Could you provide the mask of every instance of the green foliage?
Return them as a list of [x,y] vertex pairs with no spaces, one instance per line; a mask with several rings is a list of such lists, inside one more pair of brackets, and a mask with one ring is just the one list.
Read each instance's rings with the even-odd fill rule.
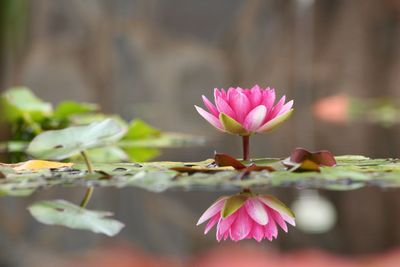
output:
[[[12,127],[12,140],[6,143],[0,144],[0,150],[10,152],[12,162],[22,161],[26,159],[25,153],[29,141],[35,140],[29,145],[29,154],[37,157],[51,159],[59,159],[76,155],[78,147],[86,149],[97,147],[96,149],[88,152],[92,160],[96,162],[147,161],[160,155],[160,148],[177,147],[201,144],[205,141],[201,138],[174,133],[165,133],[153,127],[138,119],[134,120],[129,124],[117,115],[107,115],[99,112],[99,105],[88,103],[80,103],[72,101],[65,101],[54,107],[49,103],[45,102],[37,97],[27,87],[14,87],[3,93],[1,97],[2,108],[4,117]],[[112,119],[113,129],[127,129],[126,134],[117,136],[121,139],[118,143],[112,141],[112,147],[106,138],[99,138],[103,134],[92,129],[94,125]],[[107,135],[108,129],[99,129]]]
[[81,114],[98,111],[99,109],[98,105],[90,103],[79,103],[72,101],[62,101],[57,107],[54,112],[54,117],[62,119],[67,119],[71,116]]
[[108,218],[112,213],[104,211],[98,211],[88,210],[75,205],[64,200],[53,200],[51,201],[41,201],[32,205],[28,208],[33,217],[40,222],[49,225],[59,225],[74,229],[88,230],[97,233],[101,233],[109,236],[113,236],[119,233],[124,226],[125,225],[116,220]]
[[28,88],[24,87],[15,87],[5,92],[2,96],[3,112],[6,119],[10,122],[15,122],[21,119],[23,120],[27,118],[35,122],[38,122],[44,119],[45,116],[49,115],[52,111],[52,105],[49,103],[43,101],[35,96]]
[[82,126],[72,126],[64,129],[58,130],[47,131],[35,137],[29,145],[27,151],[31,155],[37,158],[43,159],[62,160],[80,153],[82,151],[93,148],[102,147],[113,144],[121,138],[125,134],[126,130],[117,122],[112,119],[107,119],[99,122],[94,122],[88,125]]

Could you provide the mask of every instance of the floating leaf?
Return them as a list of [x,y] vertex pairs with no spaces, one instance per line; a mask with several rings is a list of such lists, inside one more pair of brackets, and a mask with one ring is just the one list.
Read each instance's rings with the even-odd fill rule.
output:
[[129,124],[127,134],[124,136],[124,140],[134,140],[150,138],[158,137],[161,135],[161,131],[151,126],[143,121],[139,119],[135,119]]
[[215,153],[214,157],[215,161],[216,164],[221,167],[230,166],[236,169],[237,170],[245,169],[246,167],[246,166],[235,158],[229,155],[220,153]]
[[160,150],[155,148],[137,147],[128,147],[130,148],[125,147],[124,149],[130,161],[137,162],[143,162],[148,161],[155,158],[161,154]]
[[54,112],[54,116],[60,118],[67,118],[70,116],[84,113],[97,111],[99,109],[98,105],[90,103],[80,103],[73,101],[62,101],[56,108]]
[[50,161],[36,160],[30,160],[28,161],[15,164],[10,164],[10,167],[17,171],[33,170],[48,169],[53,169],[65,167],[69,167],[73,166],[73,163],[67,163]]
[[74,229],[88,230],[97,233],[101,233],[109,236],[113,236],[119,233],[124,226],[125,225],[116,220],[107,218],[113,214],[111,212],[87,210],[64,200],[53,200],[51,201],[41,201],[31,205],[28,209],[35,219],[42,223],[50,225],[59,225]]
[[43,101],[34,95],[29,88],[23,87],[13,87],[2,94],[1,101],[2,99],[3,112],[3,116],[10,121],[15,121],[20,118],[28,117],[31,119],[36,120],[40,119],[46,115],[49,115],[52,111],[52,105],[49,103]]
[[324,150],[319,151],[315,152],[311,152],[303,148],[297,148],[291,153],[290,157],[290,161],[297,163],[300,163],[305,161],[306,160],[312,161],[313,162],[320,166],[334,166],[336,165],[336,161],[333,155],[330,151]]
[[297,172],[320,172],[320,168],[318,164],[313,161],[306,159],[308,160],[305,160],[300,163],[294,164],[290,169],[290,171]]
[[[22,196],[27,195],[39,189],[53,188],[66,186],[71,187],[114,187],[118,188],[129,187],[142,188],[154,192],[158,192],[166,190],[183,190],[187,191],[210,190],[232,190],[237,191],[247,187],[262,190],[268,188],[280,187],[299,188],[315,188],[341,190],[351,190],[365,186],[373,186],[385,188],[400,188],[400,159],[373,159],[365,157],[352,155],[336,157],[337,165],[333,167],[320,166],[320,172],[293,172],[284,168],[275,168],[275,171],[250,171],[243,180],[237,179],[245,171],[238,171],[230,167],[218,167],[224,171],[209,172],[197,171],[189,174],[188,171],[178,172],[170,169],[178,167],[192,167],[189,171],[193,169],[215,169],[214,158],[198,162],[149,162],[137,164],[133,163],[94,163],[93,169],[107,173],[108,178],[104,180],[104,173],[98,173],[88,174],[84,163],[75,164],[73,168],[47,169],[32,171],[17,172],[9,167],[0,165],[0,171],[7,177],[0,180],[0,195]],[[269,158],[261,158],[254,161],[258,164],[272,165],[279,159]]]
[[87,151],[87,153],[89,157],[92,162],[107,163],[112,163],[125,162],[129,161],[129,157],[125,152],[125,151],[118,147],[114,145],[115,146],[109,146],[91,149]]
[[223,171],[227,171],[232,170],[232,168],[226,167],[210,168],[198,166],[190,167],[182,166],[184,167],[173,167],[169,169],[179,172],[181,172],[190,174],[197,173],[214,173]]
[[107,119],[103,121],[91,123],[90,125],[82,126],[76,126],[67,128],[60,130],[47,131],[35,137],[29,145],[27,151],[30,154],[39,158],[61,160],[77,154],[81,151],[87,149],[105,146],[112,144],[119,140],[124,134],[126,130],[117,122],[112,119]]

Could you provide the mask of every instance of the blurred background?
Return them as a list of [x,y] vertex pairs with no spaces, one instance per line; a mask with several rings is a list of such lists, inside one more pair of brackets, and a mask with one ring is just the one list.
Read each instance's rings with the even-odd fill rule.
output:
[[[0,4],[0,91],[15,85],[27,85],[41,98],[54,103],[67,99],[100,103],[104,112],[117,113],[127,120],[138,117],[161,129],[206,136],[209,141],[205,147],[164,151],[159,160],[198,161],[212,157],[214,150],[240,156],[240,139],[233,136],[222,135],[210,127],[196,112],[192,105],[201,103],[201,94],[211,97],[213,88],[268,86],[275,87],[279,94],[295,100],[296,114],[276,132],[253,138],[251,153],[253,157],[285,157],[296,147],[301,146],[312,150],[327,149],[336,154],[360,154],[372,157],[398,157],[400,145],[398,126],[385,127],[360,120],[350,123],[331,123],[314,118],[312,106],[321,98],[342,93],[361,98],[390,98],[396,100],[400,95],[400,0],[186,0],[67,0],[2,0]],[[400,190],[394,189],[365,188],[352,191],[303,191],[280,188],[269,191],[296,210],[301,218],[310,209],[315,211],[313,217],[272,242],[217,243],[213,235],[203,236],[203,228],[194,226],[200,214],[216,198],[224,192],[186,192],[176,191],[157,194],[131,188],[122,190],[110,189],[98,190],[89,208],[115,211],[117,218],[128,225],[117,237],[110,238],[63,228],[40,225],[31,218],[25,208],[32,200],[56,198],[79,199],[85,189],[55,189],[43,191],[24,199],[0,198],[0,266],[278,266],[399,266],[400,258]],[[0,135],[4,140],[8,133],[7,129],[0,129]]]

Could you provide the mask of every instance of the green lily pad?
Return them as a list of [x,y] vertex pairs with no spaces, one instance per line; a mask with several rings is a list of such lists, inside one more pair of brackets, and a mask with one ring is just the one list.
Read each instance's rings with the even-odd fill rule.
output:
[[88,230],[97,233],[101,233],[110,236],[114,236],[119,233],[124,226],[124,224],[116,220],[108,218],[113,213],[105,211],[99,211],[87,210],[64,200],[53,200],[51,201],[43,201],[37,202],[30,206],[28,209],[33,217],[40,222],[45,224],[65,226],[74,229]]
[[114,143],[120,139],[125,134],[126,130],[117,122],[112,119],[107,119],[99,122],[95,122],[85,126],[76,126],[70,127],[60,130],[47,131],[35,137],[29,145],[27,151],[31,155],[38,158],[45,159],[61,160],[75,155],[87,149],[106,146]]
[[43,101],[34,95],[28,88],[24,87],[13,87],[2,94],[1,98],[2,106],[3,116],[10,121],[15,121],[20,118],[29,117],[29,119],[36,120],[40,119],[45,116],[50,114],[52,111],[52,105],[49,103]]
[[56,108],[54,112],[54,116],[58,118],[67,118],[70,116],[80,114],[97,111],[99,108],[99,106],[95,104],[89,103],[80,103],[73,101],[62,101]]
[[[185,190],[189,191],[208,190],[228,190],[237,191],[244,188],[263,189],[276,187],[313,188],[333,190],[352,190],[366,186],[374,186],[383,188],[392,187],[400,187],[400,159],[372,159],[363,157],[341,156],[335,158],[338,164],[333,167],[324,166],[320,167],[320,172],[291,172],[284,167],[278,169],[278,164],[282,165],[278,159],[256,159],[257,166],[267,166],[274,165],[275,171],[271,172],[266,169],[258,171],[250,171],[244,178],[240,180],[242,172],[232,169],[217,169],[213,159],[197,162],[163,162],[129,163],[94,163],[94,168],[97,172],[89,175],[86,171],[86,166],[82,163],[75,164],[72,168],[50,169],[38,170],[34,172],[27,171],[21,172],[0,165],[0,171],[5,177],[0,180],[0,195],[24,196],[34,192],[38,189],[49,188],[57,186],[70,187],[114,187],[118,188],[131,187],[141,188],[154,192],[169,190]],[[178,170],[189,168],[197,168],[210,171],[190,172],[183,172]],[[108,173],[106,179],[104,173]]]

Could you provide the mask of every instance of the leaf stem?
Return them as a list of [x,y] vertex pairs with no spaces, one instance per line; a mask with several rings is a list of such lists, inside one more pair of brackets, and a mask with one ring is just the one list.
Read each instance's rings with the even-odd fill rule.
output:
[[251,136],[242,136],[243,152],[243,160],[245,161],[249,160],[249,137]]
[[85,195],[80,204],[80,207],[85,208],[89,202],[92,196],[94,189],[93,187],[88,187],[86,191]]
[[[90,200],[92,196],[94,189],[93,187],[88,187],[86,191],[85,195],[80,204],[80,207],[85,208]],[[81,155],[83,158],[87,167],[87,170],[89,174],[92,174],[93,172],[93,166],[86,152],[87,151],[81,151]]]
[[83,158],[87,167],[87,169],[90,174],[93,173],[93,166],[86,152],[87,151],[81,151],[81,155]]

